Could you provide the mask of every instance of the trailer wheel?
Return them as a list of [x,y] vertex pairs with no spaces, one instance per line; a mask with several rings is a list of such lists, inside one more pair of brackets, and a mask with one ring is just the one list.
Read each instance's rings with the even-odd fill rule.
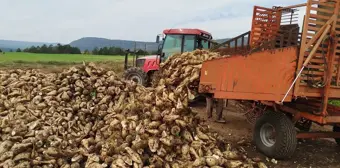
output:
[[140,68],[136,67],[132,67],[128,69],[124,72],[124,78],[127,80],[131,80],[137,83],[138,84],[145,86],[146,86],[148,81],[148,77],[146,73]]
[[[334,125],[333,128],[333,132],[339,132],[340,134],[340,127],[336,125]],[[340,138],[334,138],[334,139],[339,146],[340,144]]]
[[294,125],[283,113],[279,112],[269,112],[262,115],[256,122],[253,136],[257,149],[269,157],[272,157],[278,159],[285,159],[291,157],[295,151],[297,143],[296,132]]

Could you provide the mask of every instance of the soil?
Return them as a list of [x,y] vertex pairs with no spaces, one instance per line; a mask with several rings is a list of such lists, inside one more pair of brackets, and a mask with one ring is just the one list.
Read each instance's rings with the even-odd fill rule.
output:
[[[228,106],[224,109],[223,113],[224,119],[228,122],[224,123],[218,123],[214,122],[216,115],[214,110],[213,118],[208,119],[205,110],[205,102],[197,104],[192,106],[193,110],[197,112],[200,117],[208,123],[212,130],[218,133],[224,137],[227,141],[238,146],[241,146],[246,150],[249,157],[254,158],[261,159],[268,167],[279,168],[336,168],[340,168],[340,158],[339,160],[340,149],[333,139],[318,139],[314,140],[310,139],[304,140],[300,140],[296,150],[292,158],[284,160],[277,160],[277,163],[273,163],[271,158],[268,158],[256,150],[255,146],[252,142],[252,131],[253,125],[247,122],[243,111],[236,107],[234,101],[229,101]],[[314,124],[310,130],[330,130],[330,127],[321,127]],[[240,145],[236,145],[239,143],[241,143]]]

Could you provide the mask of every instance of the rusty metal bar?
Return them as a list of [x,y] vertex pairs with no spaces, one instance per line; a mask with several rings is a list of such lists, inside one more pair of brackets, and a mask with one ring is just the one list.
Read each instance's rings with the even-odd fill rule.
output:
[[[291,24],[292,24],[293,16],[293,14],[295,13],[291,12],[290,23]],[[298,17],[297,16],[297,18],[298,18]]]
[[292,22],[297,22],[299,20],[288,20],[280,22],[283,23],[288,23],[292,24]]
[[292,120],[292,121],[295,125],[302,117],[301,118],[301,113],[299,112],[295,114]]
[[[329,31],[331,27],[329,24],[328,24],[326,28],[318,40],[316,44],[313,48],[312,50],[305,61],[303,65],[304,67],[307,66],[307,65],[312,58],[315,53],[319,47],[322,41]],[[315,37],[312,38],[315,39]]]
[[282,48],[284,44],[284,35],[281,35],[280,48]]
[[[280,8],[277,10],[282,10],[294,8],[303,7],[308,5],[308,3],[303,3],[301,4],[293,5]],[[333,1],[335,0],[321,0],[318,2],[313,1],[315,2],[311,2],[311,4],[319,4],[321,1],[321,3]]]
[[300,4],[288,6],[281,8],[277,9],[280,10],[291,9],[292,8],[303,7],[307,5],[307,3],[303,3],[301,4]]
[[227,44],[229,44],[230,47],[230,43],[235,40],[240,39],[238,38],[245,37],[247,34],[248,36],[248,41],[250,41],[249,37],[250,31],[249,31],[247,32],[246,32],[240,35],[226,41],[217,45],[213,48],[210,50],[214,50]]
[[340,138],[340,133],[338,132],[300,132],[302,133],[298,133],[297,136],[298,139],[316,138]]
[[235,45],[234,49],[236,52],[238,45],[237,47],[238,44],[237,43],[238,39],[235,39],[234,45]]
[[286,45],[290,46],[291,44],[292,34],[292,30],[289,30],[288,43],[287,41],[288,44]]
[[[282,104],[285,98],[286,98],[293,87],[295,83],[300,76],[302,72],[309,62],[319,47],[319,46],[323,39],[326,35],[330,29],[332,27],[329,25],[328,24],[326,29],[321,36],[314,47],[313,48],[312,50],[303,64],[302,68],[301,69],[296,77],[290,87],[286,93],[284,97],[281,101]],[[315,38],[314,36],[313,39]],[[302,54],[301,56],[303,56]]]
[[305,49],[309,48],[321,35],[327,26],[333,22],[336,16],[335,14],[324,24],[326,25],[323,25],[320,29],[307,44]]
[[285,20],[290,19],[288,20],[297,19],[299,18],[298,15],[293,15],[293,17],[290,16],[292,15],[283,15],[282,17],[281,15],[281,20]]
[[[310,15],[312,13],[310,13],[312,2],[313,1],[309,0],[307,1],[306,10],[306,15],[304,16],[304,20],[302,30],[303,30],[302,33],[300,43],[300,48],[301,48],[299,53],[299,57],[297,67],[297,69],[299,69],[303,66],[302,65],[304,58],[306,44],[307,38],[306,38],[308,33],[308,29],[307,29],[309,21]],[[294,88],[294,94],[298,94],[299,87],[300,83],[300,79],[299,77],[296,81]]]
[[[331,43],[328,47],[328,53],[327,55],[329,59],[328,66],[326,86],[325,86],[324,91],[323,104],[322,113],[325,117],[328,113],[327,112],[327,108],[329,96],[330,88],[332,79],[333,65],[334,60],[336,53],[336,44],[331,42]],[[332,16],[333,20],[332,28],[330,34],[331,37],[334,38],[336,37],[336,27],[339,10],[339,5],[340,1],[337,1],[334,11],[335,14]]]
[[338,65],[336,79],[336,86],[339,86],[340,78],[340,65],[339,67],[340,63],[340,58],[338,61]]
[[329,116],[325,117],[324,121],[325,119],[325,123],[329,124],[332,123],[340,123],[340,116]]

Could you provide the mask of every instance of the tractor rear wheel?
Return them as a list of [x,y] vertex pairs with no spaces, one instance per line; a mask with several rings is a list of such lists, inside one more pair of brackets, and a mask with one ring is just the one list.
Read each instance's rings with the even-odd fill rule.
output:
[[128,69],[124,72],[124,78],[127,80],[131,80],[137,83],[138,84],[145,86],[146,86],[148,82],[148,78],[147,73],[146,73],[140,68],[136,67],[132,67]]
[[285,159],[291,157],[295,151],[297,143],[296,130],[294,125],[288,117],[281,112],[274,112],[270,111],[270,112],[263,114],[256,122],[253,136],[257,149],[269,157],[272,157],[278,159]]

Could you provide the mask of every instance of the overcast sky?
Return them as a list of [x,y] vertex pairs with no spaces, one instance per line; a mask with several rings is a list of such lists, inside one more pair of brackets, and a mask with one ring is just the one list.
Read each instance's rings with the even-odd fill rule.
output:
[[119,39],[149,41],[154,41],[157,34],[161,33],[163,29],[170,28],[198,28],[203,29],[212,33],[214,39],[232,37],[247,31],[251,29],[251,19],[254,5],[262,6],[266,7],[291,5],[306,2],[302,0],[197,0],[0,0],[1,9],[0,12],[0,39],[42,42],[55,42],[68,43],[74,40],[84,37],[100,37],[112,39]]

